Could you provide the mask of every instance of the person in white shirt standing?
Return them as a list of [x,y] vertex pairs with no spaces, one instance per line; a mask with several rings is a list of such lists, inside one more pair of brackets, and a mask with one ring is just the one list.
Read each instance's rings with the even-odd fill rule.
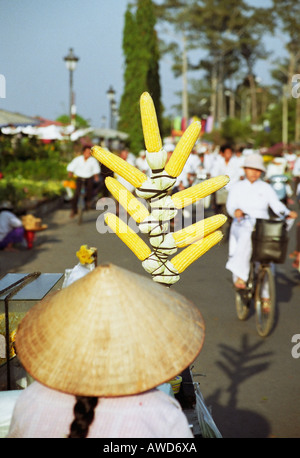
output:
[[94,181],[99,183],[100,177],[99,175],[101,171],[99,163],[95,158],[91,156],[91,150],[90,146],[84,145],[82,153],[80,156],[76,157],[68,164],[67,169],[70,177],[76,176],[76,188],[74,196],[72,200],[72,208],[71,217],[74,217],[78,212],[78,201],[82,186],[85,186],[86,194],[86,207],[90,209],[93,192]]
[[251,236],[256,222],[256,218],[269,219],[269,207],[276,215],[296,219],[297,213],[288,209],[278,198],[272,187],[267,183],[259,179],[265,170],[262,157],[256,153],[246,157],[244,163],[245,179],[236,183],[230,188],[226,205],[228,213],[233,219],[230,231],[229,242],[229,257],[225,267],[233,273],[233,281],[236,288],[245,289],[249,274],[251,256],[252,254],[252,243]]

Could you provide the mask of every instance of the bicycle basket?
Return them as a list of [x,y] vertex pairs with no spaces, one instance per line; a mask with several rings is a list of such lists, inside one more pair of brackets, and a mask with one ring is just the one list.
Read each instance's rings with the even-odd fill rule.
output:
[[257,219],[255,227],[252,236],[252,243],[253,247],[252,260],[255,261],[262,262],[284,263],[286,257],[288,245],[288,241],[287,226],[285,221],[273,220]]

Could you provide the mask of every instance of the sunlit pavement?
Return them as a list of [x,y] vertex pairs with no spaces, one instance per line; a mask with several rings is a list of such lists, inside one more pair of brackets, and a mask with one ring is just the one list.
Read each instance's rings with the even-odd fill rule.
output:
[[[293,336],[300,333],[300,275],[292,267],[292,262],[287,255],[286,264],[277,266],[277,279],[278,319],[273,333],[265,339],[259,337],[256,332],[253,313],[246,322],[240,322],[236,317],[233,292],[230,274],[225,268],[228,246],[226,242],[222,242],[189,267],[181,276],[180,281],[172,287],[191,300],[201,309],[206,325],[206,336],[204,346],[193,367],[194,380],[198,382],[207,405],[211,407],[214,420],[224,437],[242,437],[246,438],[263,437],[300,437],[300,399],[299,395],[300,359],[292,355],[292,348],[296,345],[292,341]],[[92,210],[84,214],[83,225],[78,225],[75,219],[69,217],[70,212],[69,208],[63,208],[43,218],[49,229],[37,235],[32,251],[23,248],[17,253],[0,253],[0,275],[10,272],[28,273],[38,271],[45,273],[63,272],[67,268],[73,268],[77,263],[76,252],[83,243],[98,248],[98,263],[112,263],[143,275],[148,275],[143,269],[140,262],[114,233],[99,234],[96,227],[97,218],[101,217],[100,212]],[[290,240],[289,253],[295,249],[294,230]]]

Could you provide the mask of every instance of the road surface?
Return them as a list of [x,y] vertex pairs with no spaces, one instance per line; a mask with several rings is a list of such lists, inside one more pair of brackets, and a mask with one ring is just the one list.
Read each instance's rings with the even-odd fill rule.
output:
[[[293,357],[292,349],[295,344],[291,342],[294,335],[300,334],[300,275],[291,267],[292,261],[287,257],[286,264],[277,266],[277,292],[279,316],[273,333],[266,338],[258,337],[253,314],[245,323],[237,320],[234,304],[234,294],[231,284],[231,275],[225,268],[228,246],[226,242],[222,242],[197,261],[182,274],[179,282],[172,287],[195,303],[201,311],[206,324],[206,335],[203,349],[194,364],[193,372],[195,380],[200,383],[200,388],[206,403],[211,408],[213,417],[224,438],[300,438],[300,358]],[[109,262],[143,275],[148,275],[143,269],[140,262],[115,234],[107,233],[101,234],[97,231],[96,222],[100,215],[98,211],[92,210],[85,214],[83,225],[77,225],[75,220],[69,219],[69,208],[62,208],[43,217],[43,222],[48,223],[48,229],[38,234],[32,251],[24,249],[17,253],[0,253],[0,275],[10,272],[30,273],[36,271],[47,273],[61,272],[76,265],[78,261],[75,254],[82,244],[98,247],[98,264]],[[289,252],[294,250],[294,234],[292,231]]]

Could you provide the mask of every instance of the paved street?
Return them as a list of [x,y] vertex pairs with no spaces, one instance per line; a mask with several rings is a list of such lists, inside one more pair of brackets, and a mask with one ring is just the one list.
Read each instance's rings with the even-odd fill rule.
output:
[[[287,258],[286,263],[277,267],[277,290],[279,314],[274,332],[268,337],[264,339],[257,335],[253,315],[245,322],[238,321],[235,311],[233,290],[230,283],[231,275],[224,268],[226,260],[228,245],[223,241],[219,246],[215,247],[186,270],[177,284],[172,287],[193,301],[200,309],[206,323],[206,336],[203,349],[194,365],[195,380],[200,382],[200,387],[207,405],[211,406],[214,419],[223,436],[236,438],[273,437],[300,437],[300,398],[299,394],[300,360],[292,357],[292,336],[300,333],[300,276],[291,266],[291,260]],[[43,221],[49,225],[47,230],[38,234],[33,250],[22,250],[18,253],[0,253],[0,275],[10,272],[28,273],[38,271],[45,273],[63,272],[77,264],[76,252],[82,244],[98,247],[98,263],[110,262],[146,276],[140,262],[122,242],[113,234],[98,234],[95,223],[100,212],[93,210],[84,215],[84,223],[80,226],[69,218],[69,209],[63,208],[43,217]],[[292,231],[289,252],[294,249],[294,233]]]

